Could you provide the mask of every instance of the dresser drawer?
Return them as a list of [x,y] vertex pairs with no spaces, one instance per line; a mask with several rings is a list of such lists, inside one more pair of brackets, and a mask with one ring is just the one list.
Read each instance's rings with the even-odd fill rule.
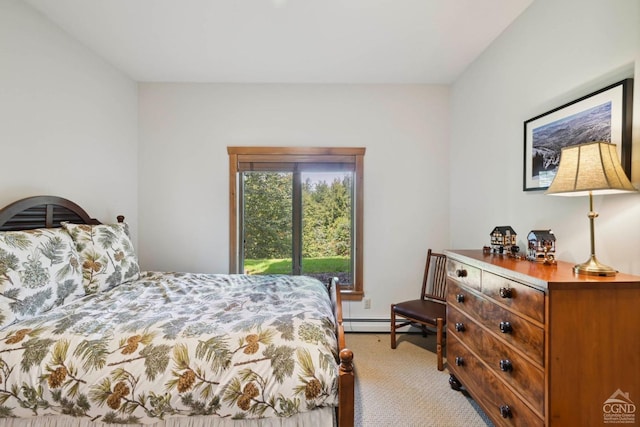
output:
[[481,290],[481,271],[479,268],[457,261],[458,260],[447,258],[447,276],[465,285],[478,290]]
[[544,330],[530,322],[497,305],[492,301],[481,295],[450,282],[447,291],[447,302],[450,307],[454,307],[463,312],[471,318],[475,319],[480,324],[528,356],[536,363],[543,367],[544,341]]
[[450,370],[480,405],[497,426],[543,426],[543,419],[539,417],[521,400],[502,383],[491,370],[486,369],[484,365],[454,336],[447,336],[447,357]]
[[520,313],[544,324],[544,292],[510,279],[485,271],[484,270],[482,280],[482,292],[489,297],[499,302]]
[[523,357],[509,346],[496,339],[490,334],[485,333],[480,326],[457,309],[450,307],[448,311],[447,328],[447,337],[454,336],[461,341],[482,359],[494,372],[496,376],[502,379],[520,392],[521,394],[540,415],[544,415],[544,371]]

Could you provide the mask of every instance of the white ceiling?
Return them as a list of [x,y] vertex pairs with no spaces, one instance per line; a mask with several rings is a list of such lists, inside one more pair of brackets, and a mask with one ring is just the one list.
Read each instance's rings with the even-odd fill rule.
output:
[[31,5],[76,38],[137,81],[196,82],[308,83],[418,83],[451,84],[464,70],[533,0],[25,0]]

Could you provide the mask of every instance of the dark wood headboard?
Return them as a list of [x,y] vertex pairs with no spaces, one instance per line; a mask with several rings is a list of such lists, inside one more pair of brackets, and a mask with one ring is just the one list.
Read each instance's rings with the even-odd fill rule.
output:
[[22,199],[8,205],[0,210],[0,231],[7,231],[26,230],[40,228],[51,228],[60,227],[60,223],[64,221],[79,224],[101,224],[98,220],[90,217],[85,210],[72,201],[60,197],[52,196],[35,196]]

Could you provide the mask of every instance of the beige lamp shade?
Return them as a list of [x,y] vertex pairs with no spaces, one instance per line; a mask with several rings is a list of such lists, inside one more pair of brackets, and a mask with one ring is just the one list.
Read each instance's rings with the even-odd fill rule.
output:
[[590,238],[591,254],[588,261],[574,266],[574,273],[602,276],[614,276],[618,270],[600,263],[595,256],[594,220],[598,215],[593,209],[593,195],[637,191],[629,181],[619,161],[615,144],[603,142],[593,142],[578,145],[569,146],[562,149],[559,167],[556,175],[546,194],[554,195],[573,196],[589,195],[589,203]]
[[632,192],[637,191],[629,181],[619,161],[615,144],[603,142],[591,142],[567,147],[562,149],[559,167],[555,177],[545,194],[568,196],[578,196],[609,194],[624,192]]

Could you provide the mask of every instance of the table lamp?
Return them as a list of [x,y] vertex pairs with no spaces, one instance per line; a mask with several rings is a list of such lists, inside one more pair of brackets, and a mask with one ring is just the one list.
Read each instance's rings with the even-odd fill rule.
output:
[[597,259],[595,254],[594,231],[594,220],[598,215],[593,209],[593,195],[604,195],[637,191],[629,181],[619,161],[615,144],[599,141],[569,146],[562,149],[559,167],[555,177],[545,194],[564,196],[589,196],[589,210],[591,255],[588,261],[574,266],[574,273],[601,276],[615,276],[617,269],[601,264]]

